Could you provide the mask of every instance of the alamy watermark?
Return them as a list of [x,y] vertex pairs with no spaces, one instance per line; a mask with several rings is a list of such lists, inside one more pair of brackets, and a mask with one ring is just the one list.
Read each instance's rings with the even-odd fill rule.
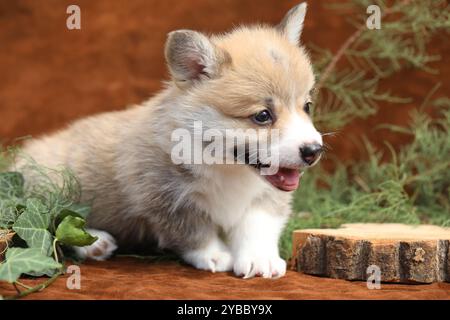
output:
[[79,266],[77,265],[69,265],[66,270],[66,273],[71,275],[67,278],[66,283],[66,287],[70,290],[80,290],[81,288],[81,270]]
[[[67,29],[72,30],[81,30],[81,10],[79,6],[72,4],[67,7],[66,12],[69,16],[67,17],[66,22]],[[381,29],[381,8],[377,5],[369,5],[366,10],[366,13],[371,15],[366,19],[366,25],[368,29],[372,30],[377,29]]]
[[194,121],[192,128],[190,130],[183,128],[175,129],[171,135],[171,142],[173,143],[171,151],[171,159],[174,164],[245,164],[252,165],[260,169],[261,175],[271,175],[277,173],[279,166],[279,156],[278,147],[280,138],[278,129],[267,129],[261,128],[257,130],[253,129],[204,129],[202,121]]
[[66,10],[66,13],[70,15],[66,18],[66,25],[67,29],[72,30],[80,30],[81,28],[81,10],[79,6],[77,5],[69,5]]
[[367,18],[366,23],[366,25],[368,29],[372,30],[377,29],[381,29],[381,8],[377,5],[369,5],[367,8],[366,13],[371,15]]
[[367,287],[369,290],[380,289],[381,289],[381,270],[379,266],[375,265],[371,265],[367,268],[366,272],[368,276],[367,281]]

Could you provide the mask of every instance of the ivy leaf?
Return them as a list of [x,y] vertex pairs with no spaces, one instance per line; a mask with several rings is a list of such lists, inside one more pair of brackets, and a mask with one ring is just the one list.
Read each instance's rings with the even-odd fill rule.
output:
[[57,224],[64,220],[65,217],[70,216],[77,217],[85,220],[90,212],[90,210],[91,210],[89,206],[79,205],[72,205],[69,207],[64,209],[58,214],[57,219]]
[[53,238],[51,234],[47,229],[49,228],[51,218],[46,207],[37,199],[28,199],[26,203],[26,208],[13,225],[13,229],[27,244],[31,248],[37,248],[41,250],[41,253],[48,256],[52,253],[52,240]]
[[90,213],[91,211],[91,206],[82,204],[72,204],[71,206],[64,210],[69,210],[77,214],[85,220]]
[[64,218],[62,222],[58,226],[56,232],[56,236],[57,240],[63,243],[68,245],[79,246],[83,246],[90,245],[95,242],[98,238],[91,235],[84,230],[85,220],[79,217],[69,215]]
[[11,198],[16,197],[18,198],[23,196],[24,190],[24,179],[22,174],[18,172],[2,172],[0,175],[0,198]]
[[6,259],[0,266],[0,279],[11,283],[16,281],[22,273],[37,272],[43,272],[54,269],[61,268],[61,264],[57,263],[53,258],[43,255],[40,249],[34,248],[9,248],[6,254]]
[[63,209],[59,214],[57,217],[56,221],[58,226],[67,216],[77,217],[78,218],[84,219],[83,216],[82,216],[76,212],[69,209]]
[[9,229],[13,224],[16,220],[19,215],[19,214],[22,209],[20,206],[20,203],[18,199],[1,199],[0,197],[0,228],[5,229]]

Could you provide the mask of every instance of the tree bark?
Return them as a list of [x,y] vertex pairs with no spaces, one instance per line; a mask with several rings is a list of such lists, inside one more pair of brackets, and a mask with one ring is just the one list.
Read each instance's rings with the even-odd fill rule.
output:
[[334,278],[353,280],[367,280],[372,273],[368,273],[369,266],[376,266],[381,270],[381,282],[416,283],[450,282],[450,228],[443,228],[429,225],[413,226],[398,224],[347,224],[338,229],[314,229],[293,231],[293,253],[295,268],[299,271],[309,274]]

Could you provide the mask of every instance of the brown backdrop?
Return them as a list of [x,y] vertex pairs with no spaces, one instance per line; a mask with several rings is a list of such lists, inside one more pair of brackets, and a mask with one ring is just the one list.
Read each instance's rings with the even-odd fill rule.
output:
[[[160,89],[160,80],[166,77],[162,50],[167,32],[179,28],[189,28],[212,32],[225,31],[235,24],[256,22],[277,23],[288,9],[299,0],[188,0],[169,1],[155,0],[14,0],[0,0],[0,140],[10,142],[15,138],[27,135],[37,135],[58,129],[74,119],[102,111],[121,109],[130,104],[138,103]],[[449,298],[449,284],[435,284],[428,286],[387,285],[376,292],[365,289],[365,284],[311,277],[292,272],[278,282],[256,279],[245,281],[236,279],[229,274],[213,274],[196,271],[192,268],[116,259],[107,263],[89,262],[83,266],[83,285],[81,291],[68,291],[65,285],[66,277],[57,280],[56,284],[31,298],[68,298],[91,299],[114,298],[235,298],[243,299],[268,298],[329,298],[399,299],[424,298]],[[361,151],[351,138],[364,133],[375,141],[387,138],[394,142],[404,142],[406,137],[385,133],[381,135],[371,131],[375,124],[383,122],[406,123],[407,110],[421,101],[439,78],[444,82],[440,93],[449,92],[450,67],[443,61],[432,65],[441,70],[440,76],[436,77],[413,71],[406,71],[383,83],[383,88],[389,88],[398,95],[413,96],[414,102],[407,105],[383,105],[378,115],[363,121],[359,120],[341,131],[340,135],[328,141],[339,158],[357,158]],[[323,8],[324,1],[311,0],[303,37],[305,43],[312,42],[335,51],[353,30],[346,23],[346,15],[335,15]],[[66,6],[77,3],[82,9],[82,31],[70,31],[66,29]],[[448,59],[449,41],[441,37],[432,42],[432,50]],[[12,286],[0,283],[0,294],[15,294]],[[23,280],[30,285],[41,280]]]
[[[222,32],[237,24],[258,22],[277,23],[288,9],[300,0],[173,0],[169,1],[155,0],[69,0],[22,0],[12,1],[0,0],[0,141],[10,143],[11,139],[27,135],[34,136],[60,128],[74,119],[103,111],[122,109],[127,105],[141,102],[161,88],[160,81],[167,77],[163,56],[163,47],[167,32],[180,28],[196,29],[208,32]],[[387,133],[373,133],[372,128],[380,122],[405,123],[408,119],[407,110],[421,102],[426,94],[439,79],[444,82],[440,93],[449,91],[450,66],[444,60],[448,57],[450,41],[442,35],[431,44],[432,51],[441,55],[445,59],[432,65],[441,72],[438,77],[411,70],[402,72],[381,85],[398,95],[414,97],[414,102],[406,105],[383,105],[378,115],[365,120],[359,120],[341,131],[339,135],[329,140],[335,154],[341,158],[357,158],[361,150],[351,137],[367,134],[371,140],[378,141],[384,138],[390,139],[394,145],[406,141],[404,136]],[[337,15],[323,7],[326,1],[310,1],[303,37],[305,43],[313,42],[336,51],[339,46],[354,30],[346,22],[347,14]],[[81,7],[82,29],[70,31],[66,27],[66,6],[75,3]]]

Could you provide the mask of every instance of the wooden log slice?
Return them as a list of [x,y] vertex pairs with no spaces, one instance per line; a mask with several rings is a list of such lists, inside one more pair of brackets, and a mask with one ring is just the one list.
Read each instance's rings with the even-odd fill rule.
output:
[[368,266],[378,266],[381,272],[381,282],[415,283],[450,282],[450,228],[444,228],[428,225],[411,226],[400,224],[346,224],[338,229],[318,229],[298,230],[293,232],[293,256],[294,268],[307,274],[350,280],[367,280],[372,273],[368,273]]

